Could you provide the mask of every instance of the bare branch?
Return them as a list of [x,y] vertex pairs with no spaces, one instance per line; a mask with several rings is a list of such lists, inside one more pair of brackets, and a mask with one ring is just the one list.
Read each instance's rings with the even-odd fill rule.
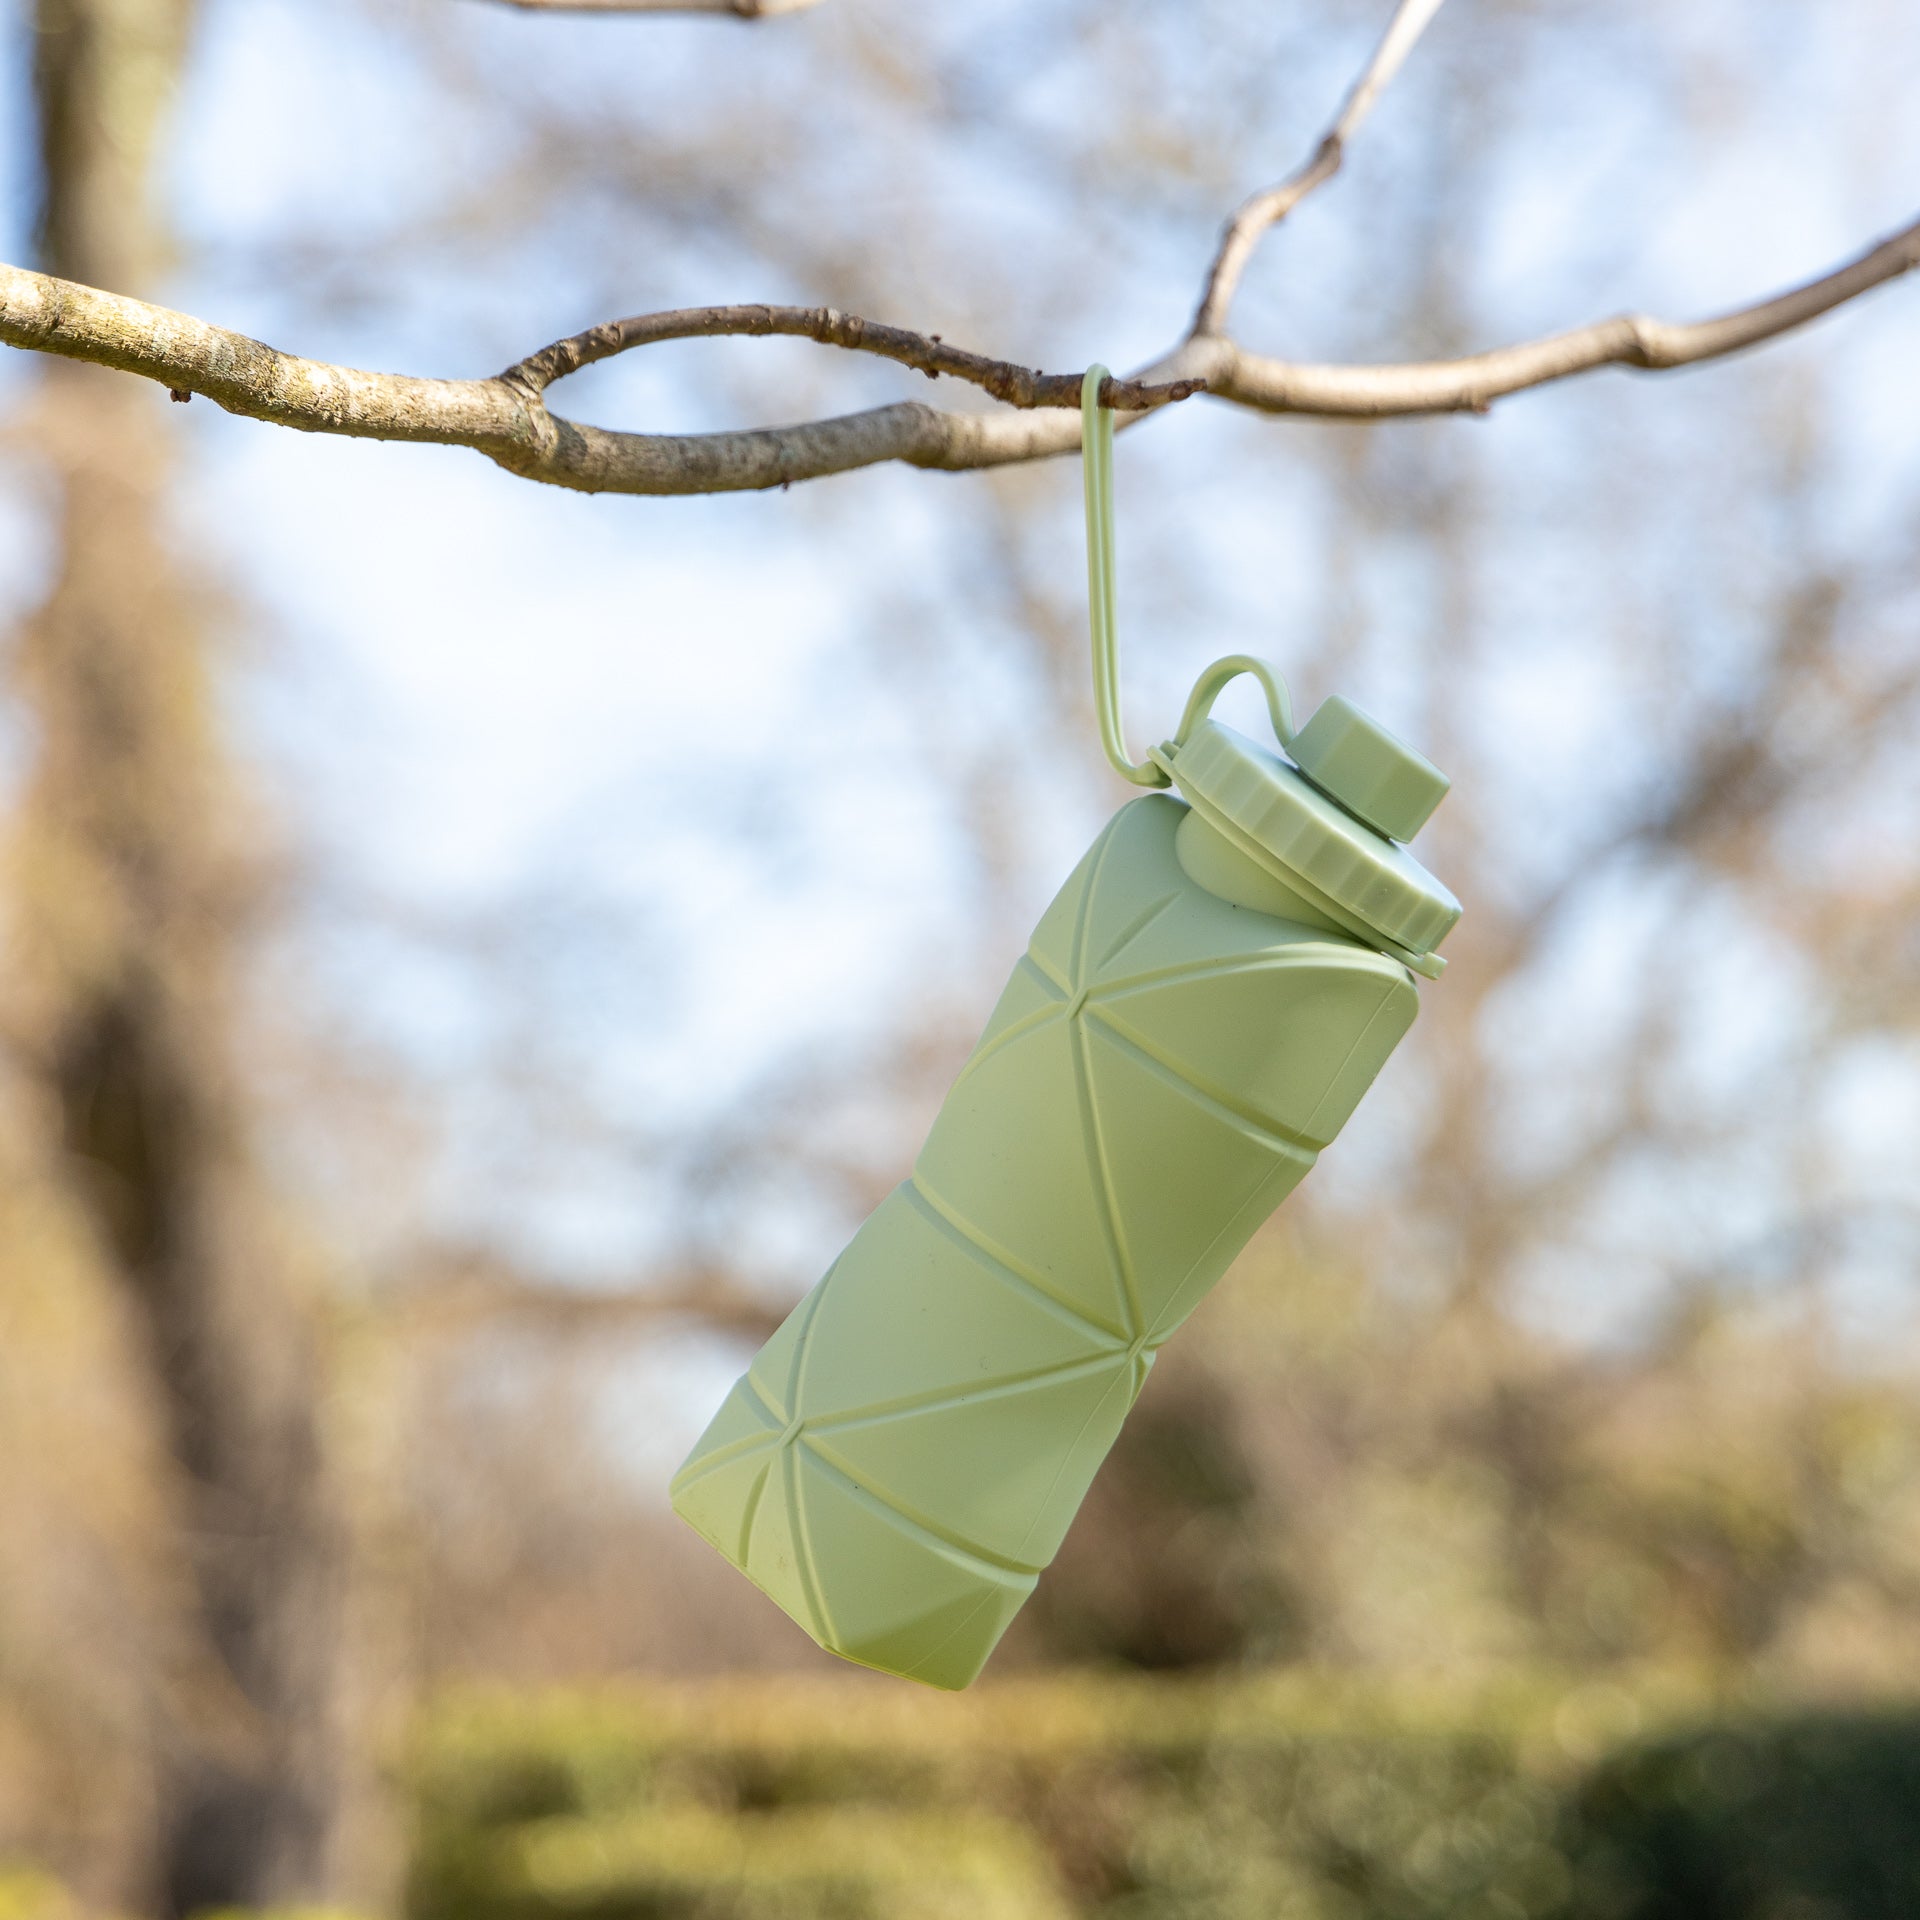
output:
[[[777,335],[802,338],[891,360],[935,378],[944,374],[967,381],[1015,408],[1079,407],[1081,374],[1051,375],[949,346],[938,336],[926,336],[831,309],[756,304],[685,309],[616,320],[556,343],[524,359],[500,377],[539,394],[555,379],[639,346],[669,340],[702,337]],[[1190,397],[1205,384],[1189,378],[1146,387],[1132,380],[1109,377],[1100,388],[1104,405],[1134,413]]]
[[803,11],[817,4],[819,0],[497,0],[497,3],[528,11],[623,14],[672,12],[683,13],[725,14],[746,19],[754,19]]
[[[564,369],[520,371],[484,380],[438,380],[369,372],[301,359],[182,313],[0,264],[0,343],[119,368],[215,401],[228,411],[298,429],[356,437],[472,447],[525,478],[584,491],[653,494],[707,493],[772,487],[891,460],[950,470],[980,468],[1070,451],[1079,445],[1078,410],[1036,404],[1010,415],[964,416],[912,401],[788,427],[693,435],[623,434],[577,424],[548,412],[540,389]],[[1160,386],[1110,383],[1118,398],[1143,394],[1164,405],[1199,390],[1177,354],[1160,369],[1167,377]],[[1050,395],[1059,377],[961,355],[1017,389],[1023,380]],[[843,344],[853,346],[859,329],[837,321]],[[907,337],[892,329],[878,329],[893,342]],[[738,309],[749,316],[781,310]]]
[[1340,170],[1347,144],[1441,6],[1444,0],[1401,0],[1369,64],[1349,92],[1340,111],[1304,165],[1284,181],[1249,198],[1232,216],[1224,231],[1190,330],[1194,336],[1224,333],[1229,308],[1246,267],[1263,235],[1287,216],[1306,197]]
[[488,1253],[477,1250],[451,1253],[406,1281],[385,1304],[394,1322],[419,1336],[443,1337],[512,1324],[540,1334],[597,1337],[665,1322],[686,1322],[763,1341],[785,1318],[787,1309],[746,1288],[731,1274],[703,1267],[612,1290],[576,1288],[536,1278]]
[[[441,380],[368,372],[300,359],[181,313],[0,264],[0,343],[114,367],[214,401],[228,411],[311,432],[471,447],[527,479],[589,492],[688,494],[768,488],[893,460],[931,469],[968,470],[1037,459],[1078,449],[1077,376],[1045,375],[832,310],[754,306],[688,310],[621,321],[549,347],[491,380]],[[1447,411],[1485,411],[1497,397],[1611,364],[1656,371],[1723,357],[1793,329],[1920,265],[1920,220],[1830,274],[1757,305],[1690,325],[1631,316],[1457,360],[1403,365],[1309,365],[1250,355],[1221,334],[1196,336],[1135,378],[1110,380],[1105,395],[1132,419],[1200,391],[1265,412],[1369,419]],[[1011,404],[1010,414],[964,415],[910,401],[791,426],[696,435],[627,434],[576,424],[547,410],[544,389],[576,368],[650,341],[711,335],[776,333],[804,337],[970,381]]]
[[1223,337],[1193,343],[1203,351],[1186,362],[1216,396],[1267,412],[1353,418],[1379,418],[1441,412],[1484,412],[1502,396],[1613,364],[1654,372],[1720,359],[1793,330],[1920,265],[1920,221],[1916,221],[1831,273],[1766,301],[1700,322],[1676,324],[1638,315],[1621,316],[1552,336],[1453,360],[1389,365],[1319,365],[1292,363],[1248,353]]
[[[489,380],[441,380],[368,372],[301,359],[181,313],[0,263],[0,343],[118,368],[163,383],[176,401],[201,393],[231,412],[310,432],[471,447],[523,478],[583,491],[666,496],[768,488],[894,460],[929,469],[966,470],[1039,459],[1079,448],[1079,374],[1053,375],[951,346],[941,339],[825,308],[749,305],[698,308],[620,319],[550,345]],[[1444,0],[1401,0],[1384,36],[1307,165],[1284,183],[1248,201],[1228,225],[1188,339],[1138,376],[1107,380],[1102,397],[1130,422],[1201,391],[1263,412],[1368,419],[1451,411],[1485,412],[1497,397],[1613,364],[1654,371],[1720,358],[1795,328],[1920,265],[1920,221],[1831,273],[1772,299],[1701,323],[1675,324],[1633,315],[1451,361],[1404,364],[1314,366],[1247,353],[1223,331],[1233,293],[1260,236],[1338,169],[1348,142]],[[547,409],[547,387],[580,368],[655,341],[724,335],[800,337],[975,385],[1015,411],[981,416],[907,402],[787,426],[695,435],[626,434],[574,423]],[[666,10],[670,0],[504,0],[539,9]],[[672,4],[756,15],[812,4],[814,0],[672,0]]]

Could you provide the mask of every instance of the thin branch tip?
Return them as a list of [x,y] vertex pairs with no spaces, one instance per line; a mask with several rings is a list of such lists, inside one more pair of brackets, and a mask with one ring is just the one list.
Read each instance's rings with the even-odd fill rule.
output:
[[1443,0],[1400,0],[1375,51],[1306,161],[1284,180],[1247,198],[1225,224],[1198,306],[1189,327],[1189,339],[1223,336],[1233,299],[1261,238],[1342,168],[1347,145],[1443,4]]

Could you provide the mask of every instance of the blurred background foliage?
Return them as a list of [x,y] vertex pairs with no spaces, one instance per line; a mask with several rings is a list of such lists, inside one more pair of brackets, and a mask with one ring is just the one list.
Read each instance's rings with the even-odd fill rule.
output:
[[[1076,471],[1069,464],[953,479],[882,469],[767,498],[659,503],[550,496],[454,453],[303,440],[79,368],[0,368],[5,968],[0,983],[0,1858],[0,1913],[199,1912],[318,1903],[455,1916],[829,1915],[1874,1916],[1920,1912],[1920,1435],[1913,1277],[1920,1236],[1920,407],[1909,287],[1753,355],[1681,377],[1600,376],[1468,419],[1323,426],[1185,406],[1121,444],[1122,597],[1134,737],[1161,730],[1201,661],[1243,647],[1276,656],[1307,700],[1344,690],[1433,754],[1457,783],[1421,848],[1468,908],[1415,1032],[1341,1142],[1165,1357],[1065,1548],[976,1698],[946,1701],[844,1675],[665,1514],[664,1478],[745,1356],[900,1174],[1038,911],[1114,803],[1087,706]],[[990,0],[946,9],[842,0],[780,22],[572,19],[436,0],[19,0],[4,17],[0,208],[14,256],[360,365],[476,374],[607,314],[740,297],[829,303],[1056,369],[1153,352],[1183,325],[1223,211],[1306,149],[1385,17],[1342,0]],[[1912,215],[1920,23],[1894,2],[1455,0],[1331,188],[1260,256],[1238,331],[1299,357],[1426,358],[1640,306],[1688,316],[1786,285]],[[689,429],[818,413],[912,390],[895,372],[786,341],[664,346],[579,377],[560,404],[584,418]]]

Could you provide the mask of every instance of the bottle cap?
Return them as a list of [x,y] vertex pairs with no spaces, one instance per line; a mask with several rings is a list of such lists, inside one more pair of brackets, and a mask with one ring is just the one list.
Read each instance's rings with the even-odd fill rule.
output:
[[1427,760],[1342,696],[1327,699],[1290,743],[1289,752],[1295,765],[1315,785],[1372,828],[1398,842],[1412,841],[1451,787],[1449,779]]
[[1435,978],[1445,965],[1433,952],[1461,916],[1461,904],[1396,840],[1416,833],[1449,787],[1445,776],[1348,701],[1328,701],[1294,738],[1297,767],[1211,717],[1194,723],[1183,742],[1169,742],[1151,754],[1197,812],[1235,845],[1356,935],[1393,951],[1407,966]]

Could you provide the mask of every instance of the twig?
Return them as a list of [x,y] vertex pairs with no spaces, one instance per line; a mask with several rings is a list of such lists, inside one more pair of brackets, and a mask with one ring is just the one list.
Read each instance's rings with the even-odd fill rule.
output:
[[1233,297],[1260,239],[1311,193],[1340,170],[1348,143],[1438,10],[1444,0],[1401,0],[1370,62],[1348,94],[1340,111],[1304,165],[1286,180],[1247,199],[1226,224],[1190,332],[1194,336],[1223,334]]
[[[935,378],[943,374],[969,382],[1015,408],[1079,406],[1082,374],[1051,375],[956,348],[941,340],[832,309],[753,304],[686,309],[620,319],[552,344],[509,368],[501,377],[539,394],[555,380],[589,365],[646,344],[683,338],[776,335],[801,338],[889,359]],[[1119,410],[1140,411],[1188,398],[1205,383],[1188,379],[1150,386],[1110,376],[1101,386],[1103,403]]]

